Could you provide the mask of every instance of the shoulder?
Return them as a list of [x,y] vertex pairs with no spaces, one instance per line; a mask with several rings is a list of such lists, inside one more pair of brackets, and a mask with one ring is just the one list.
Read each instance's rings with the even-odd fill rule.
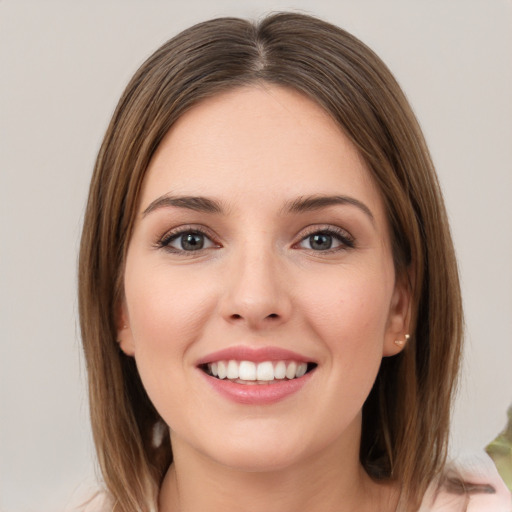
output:
[[113,508],[113,501],[109,493],[98,485],[91,485],[83,484],[74,493],[64,512],[112,512]]
[[431,485],[428,490],[419,512],[512,512],[512,496],[496,469],[492,460],[483,452],[478,454],[462,458],[455,463],[450,464],[447,468],[441,484]]

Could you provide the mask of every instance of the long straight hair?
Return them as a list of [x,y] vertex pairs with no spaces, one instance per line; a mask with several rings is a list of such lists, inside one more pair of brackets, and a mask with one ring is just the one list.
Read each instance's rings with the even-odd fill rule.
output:
[[344,30],[310,16],[288,13],[273,14],[256,24],[236,18],[222,18],[201,23],[182,32],[158,49],[138,70],[123,93],[104,138],[94,170],[85,217],[79,257],[79,308],[83,344],[87,365],[92,428],[99,462],[106,484],[120,512],[155,511],[158,489],[173,456],[168,436],[159,444],[154,442],[154,433],[163,422],[145,393],[133,359],[123,354],[116,343],[116,312],[123,294],[123,267],[142,184],[151,157],[169,129],[183,113],[203,99],[234,88],[262,82],[294,89],[314,100],[328,112],[361,153],[384,200],[391,232],[394,262],[397,276],[409,276],[412,296],[411,340],[399,355],[384,359],[372,390],[363,408],[360,460],[367,473],[375,479],[391,479],[401,483],[401,510],[416,510],[428,485],[438,477],[445,462],[452,395],[459,367],[462,338],[462,310],[457,267],[441,191],[421,130],[401,89],[384,63],[364,44]]

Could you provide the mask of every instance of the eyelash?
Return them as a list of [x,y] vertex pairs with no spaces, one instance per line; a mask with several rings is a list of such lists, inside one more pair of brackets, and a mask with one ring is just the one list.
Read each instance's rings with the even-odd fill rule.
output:
[[299,245],[313,235],[326,235],[331,237],[340,243],[340,246],[324,250],[304,249],[319,255],[325,255],[349,249],[353,249],[355,246],[355,240],[348,232],[343,229],[333,226],[320,227],[316,226],[309,227],[304,235],[303,235],[298,243],[294,244],[294,247]]
[[221,245],[214,241],[215,239],[212,233],[199,226],[182,226],[168,232],[155,244],[157,248],[163,249],[171,253],[186,256],[192,256],[209,248],[202,248],[195,251],[188,251],[175,248],[170,245],[173,241],[178,239],[185,234],[198,235],[202,235],[212,243],[218,247]]
[[[199,226],[182,226],[168,232],[155,244],[156,248],[165,250],[171,253],[184,256],[194,256],[212,247],[201,248],[197,250],[187,251],[183,249],[174,248],[169,244],[185,234],[198,235],[202,235],[212,243],[217,248],[221,247],[211,232]],[[312,226],[302,236],[299,241],[292,246],[295,248],[312,236],[315,235],[326,235],[335,239],[340,245],[336,247],[323,250],[316,250],[309,248],[303,248],[307,251],[323,255],[354,248],[355,246],[355,240],[348,232],[340,228],[332,226],[324,227]]]

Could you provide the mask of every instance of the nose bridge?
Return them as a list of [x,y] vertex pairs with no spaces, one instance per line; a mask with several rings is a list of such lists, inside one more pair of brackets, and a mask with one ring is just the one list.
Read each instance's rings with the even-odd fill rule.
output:
[[288,318],[291,309],[289,294],[283,278],[281,259],[269,240],[259,242],[252,240],[246,242],[234,252],[227,273],[225,301],[223,311],[225,318],[229,321],[245,322],[253,327],[260,327],[270,323],[275,324]]

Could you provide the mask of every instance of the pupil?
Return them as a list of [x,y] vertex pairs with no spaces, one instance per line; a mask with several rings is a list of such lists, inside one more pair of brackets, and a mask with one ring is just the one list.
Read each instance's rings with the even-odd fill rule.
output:
[[182,236],[182,246],[184,250],[188,250],[193,251],[202,249],[204,245],[204,240],[203,235],[195,233],[190,233]]
[[327,250],[331,248],[332,244],[332,238],[330,235],[322,234],[316,234],[311,236],[310,237],[310,245],[312,249],[321,250]]

